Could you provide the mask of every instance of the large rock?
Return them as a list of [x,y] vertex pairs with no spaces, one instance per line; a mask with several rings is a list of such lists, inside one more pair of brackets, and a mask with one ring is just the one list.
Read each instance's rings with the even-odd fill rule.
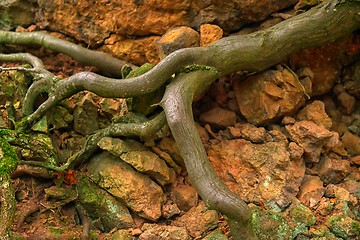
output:
[[241,139],[224,141],[212,145],[208,150],[209,159],[216,171],[229,188],[240,196],[245,201],[277,208],[284,208],[289,205],[292,197],[296,196],[305,171],[305,167],[302,161],[291,161],[290,154],[287,149],[287,144],[282,142],[270,142],[262,144],[252,144],[251,142]]
[[285,116],[294,114],[305,102],[305,95],[303,87],[294,74],[287,69],[279,70],[271,70],[248,77],[245,81],[234,81],[234,90],[240,111],[249,122],[256,125],[267,123]]
[[34,10],[35,5],[35,1],[23,0],[2,0],[0,3],[0,30],[11,30],[19,26],[28,26],[32,24],[34,20],[35,15]]
[[107,152],[103,152],[91,158],[87,165],[87,169],[90,176],[94,182],[114,196],[114,197],[122,202],[133,211],[142,217],[153,221],[157,220],[161,215],[161,207],[165,199],[165,197],[161,187],[144,175],[134,170],[131,166]]
[[102,43],[113,34],[130,39],[136,37],[158,36],[163,34],[169,29],[180,26],[188,26],[198,30],[200,26],[205,23],[212,23],[217,25],[227,32],[232,32],[237,30],[247,23],[261,21],[272,13],[296,3],[298,0],[286,0],[282,1],[272,0],[261,0],[257,1],[249,0],[233,0],[229,1],[209,0],[200,1],[180,0],[168,0],[160,1],[152,0],[148,1],[138,0],[131,1],[123,0],[108,1],[108,0],[91,1],[81,0],[74,1],[52,0],[38,0],[39,7],[37,20],[37,24],[42,28],[47,27],[56,31],[72,36],[76,39],[84,42],[91,46],[97,46]]
[[334,133],[330,131],[323,127],[316,125],[313,121],[304,120],[295,123],[294,125],[286,125],[285,127],[289,134],[291,139],[304,149],[304,157],[306,162],[319,162],[321,152],[324,146],[330,144],[333,137],[334,137]]

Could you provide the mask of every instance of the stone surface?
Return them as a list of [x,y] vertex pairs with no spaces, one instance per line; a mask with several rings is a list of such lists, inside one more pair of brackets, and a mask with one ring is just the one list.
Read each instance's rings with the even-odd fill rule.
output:
[[215,1],[211,0],[197,1],[184,0],[144,1],[131,1],[121,0],[111,1],[103,0],[92,2],[84,0],[71,1],[55,0],[38,0],[39,8],[37,21],[39,26],[43,27],[47,27],[63,33],[69,34],[77,39],[85,42],[92,46],[101,43],[113,33],[123,36],[140,36],[161,35],[170,29],[179,26],[188,26],[198,30],[200,25],[206,23],[212,23],[216,24],[228,32],[240,29],[245,23],[259,21],[265,18],[274,12],[288,7],[297,2],[297,0],[288,0],[280,2],[276,0],[263,0],[259,1],[247,0]]
[[327,129],[330,130],[332,123],[331,119],[330,119],[325,110],[325,106],[324,103],[318,100],[316,100],[311,103],[307,105],[297,113],[296,118],[296,119],[300,121],[303,120],[307,120],[312,121],[318,125]]
[[229,126],[233,126],[236,122],[236,114],[233,112],[229,110],[218,107],[217,107],[201,114],[199,118],[201,122],[209,124],[217,128],[225,128]]
[[184,161],[181,156],[179,149],[175,141],[172,137],[166,137],[162,139],[161,140],[158,144],[158,147],[162,150],[169,154],[175,162],[181,166],[184,166]]
[[150,63],[154,64],[158,62],[159,60],[156,44],[159,38],[158,36],[153,36],[136,39],[124,39],[119,36],[112,34],[104,43],[104,44],[99,50],[103,51],[112,55],[122,60],[127,61],[140,66],[146,63]]
[[198,47],[200,44],[200,40],[199,33],[193,29],[192,28],[183,26],[184,27],[180,27],[172,29],[165,33],[157,42],[158,52],[160,59],[162,59],[166,56],[175,51],[182,48],[194,47]]
[[202,24],[200,27],[200,46],[207,46],[216,41],[222,38],[223,34],[223,31],[219,26],[211,24]]
[[305,161],[310,162],[319,162],[322,149],[325,144],[333,137],[334,133],[331,132],[323,127],[318,126],[314,122],[305,120],[297,122],[293,125],[286,125],[285,127],[289,134],[291,139],[304,149],[304,153]]
[[257,125],[265,124],[278,119],[287,115],[291,115],[297,111],[304,103],[305,98],[304,89],[293,73],[285,68],[281,70],[269,70],[259,74],[253,75],[242,81],[234,81],[234,90],[241,114],[251,123]]
[[213,210],[208,210],[205,206],[204,202],[200,202],[198,206],[192,208],[182,216],[176,219],[172,224],[179,227],[185,227],[189,233],[190,237],[197,238],[204,237],[207,232],[217,227],[218,217],[219,217],[217,212]]
[[19,26],[23,26],[25,27],[30,25],[34,22],[35,14],[35,1],[19,0],[4,0],[0,2],[0,30],[12,30]]
[[343,180],[344,180],[347,175],[351,172],[350,162],[346,160],[338,159],[334,159],[327,156],[324,156],[320,161],[316,167],[316,169],[320,178],[324,183],[325,184],[334,183],[332,184],[338,183]]
[[341,138],[345,148],[349,154],[353,156],[360,155],[360,137],[349,132],[346,132]]
[[228,127],[228,130],[230,134],[233,138],[240,138],[240,137],[250,141],[254,143],[264,143],[265,141],[269,136],[264,127],[257,127],[251,124],[240,122],[241,123],[236,123],[234,127]]
[[129,164],[133,167],[138,171],[147,175],[158,183],[163,186],[170,183],[174,182],[175,178],[175,172],[166,165],[165,161],[161,159],[158,155],[152,152],[139,142],[132,140],[123,139],[106,137],[101,139],[98,143],[98,145],[101,149],[106,150],[115,155],[120,157],[123,161]]
[[107,152],[103,152],[92,157],[87,165],[87,171],[92,180],[104,189],[122,202],[133,211],[143,218],[155,221],[161,216],[161,207],[165,199],[163,192],[160,186],[153,182],[146,176],[136,171],[129,165]]
[[325,192],[325,188],[323,187],[323,183],[318,176],[305,175],[305,176],[301,185],[299,193],[297,197],[303,205],[312,208],[318,205],[321,199]]
[[338,102],[339,102],[342,107],[343,112],[346,114],[351,114],[355,109],[356,104],[356,100],[355,97],[352,96],[346,92],[341,92],[337,97]]
[[98,130],[99,126],[98,111],[96,104],[93,98],[93,94],[88,92],[82,97],[74,111],[74,129],[78,132],[84,135],[87,135],[92,133],[97,130]]
[[179,209],[183,211],[187,211],[191,208],[197,205],[198,201],[198,195],[195,189],[195,188],[192,187],[188,185],[177,185],[173,190],[173,199],[176,204],[179,208]]
[[142,228],[143,232],[139,237],[140,240],[169,240],[167,239],[176,240],[190,240],[191,238],[184,227],[170,226],[164,226],[153,224],[145,223]]
[[113,228],[122,229],[136,226],[128,209],[122,203],[118,201],[112,196],[104,190],[99,188],[92,182],[86,177],[81,177],[77,179],[77,191],[79,198],[81,204],[92,219],[100,219],[106,231],[111,231]]
[[253,202],[260,205],[266,205],[276,208],[284,208],[289,205],[292,197],[296,196],[305,171],[305,167],[302,161],[291,161],[289,151],[288,153],[286,143],[274,142],[270,142],[262,144],[252,144],[251,142],[241,139],[222,141],[216,144],[212,144],[207,150],[210,161],[218,174],[229,188],[247,202]]

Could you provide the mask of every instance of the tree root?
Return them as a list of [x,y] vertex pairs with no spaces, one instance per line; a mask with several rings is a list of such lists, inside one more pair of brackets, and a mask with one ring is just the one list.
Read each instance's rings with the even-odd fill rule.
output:
[[[151,70],[140,76],[122,80],[104,77],[93,73],[85,72],[76,74],[63,81],[52,79],[35,81],[26,96],[27,107],[25,113],[30,115],[22,122],[25,125],[34,123],[50,109],[64,99],[82,90],[88,90],[102,97],[129,97],[140,96],[154,91],[163,85],[176,74],[174,81],[167,88],[161,104],[164,109],[167,121],[178,145],[185,162],[189,175],[196,189],[209,207],[218,211],[227,216],[232,233],[235,239],[256,239],[252,230],[251,224],[252,214],[246,203],[230,191],[217,175],[208,160],[205,150],[197,133],[192,116],[191,104],[194,96],[220,76],[241,70],[254,71],[262,71],[281,62],[291,53],[309,47],[319,46],[337,39],[360,28],[360,0],[328,0],[304,13],[284,21],[268,29],[243,36],[235,36],[224,38],[207,47],[182,49],[170,54]],[[100,68],[109,70],[117,74],[122,63],[111,64],[106,57],[97,58],[89,52],[77,49],[71,50],[81,57],[76,56],[68,50],[74,45],[66,45],[64,41],[39,33],[12,33],[0,31],[0,43],[25,45],[36,44],[64,53],[78,60],[91,65],[95,65],[93,59],[100,63]],[[144,134],[140,131],[135,133],[128,129],[134,126],[124,124],[110,127],[89,138],[81,156],[87,157],[85,153],[91,153],[96,143],[103,135],[124,136]],[[39,93],[45,89],[49,91],[49,98],[37,109],[32,114],[32,103]]]

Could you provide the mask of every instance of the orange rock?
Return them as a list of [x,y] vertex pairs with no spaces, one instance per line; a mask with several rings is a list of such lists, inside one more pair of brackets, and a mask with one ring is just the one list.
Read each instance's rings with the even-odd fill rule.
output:
[[200,46],[207,46],[216,41],[222,38],[223,34],[223,31],[219,26],[210,24],[204,24],[200,26]]

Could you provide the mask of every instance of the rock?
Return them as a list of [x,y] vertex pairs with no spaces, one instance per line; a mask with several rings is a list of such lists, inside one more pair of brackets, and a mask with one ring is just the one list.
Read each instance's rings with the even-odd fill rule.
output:
[[253,218],[252,222],[254,227],[253,228],[255,233],[259,239],[293,239],[292,230],[290,226],[289,221],[279,214],[273,211],[267,211],[263,210],[258,207],[252,207],[253,214]]
[[165,33],[157,42],[158,52],[160,59],[162,59],[166,56],[175,51],[182,48],[194,47],[198,47],[199,45],[200,38],[199,37],[199,33],[192,29],[193,28],[182,26],[184,27],[180,27],[172,29]]
[[218,230],[215,230],[203,238],[203,240],[228,240],[228,238],[226,236],[221,230],[217,229]]
[[133,167],[138,171],[147,175],[158,183],[162,186],[174,182],[176,173],[166,165],[165,161],[160,158],[159,156],[148,149],[140,143],[133,140],[124,140],[117,138],[106,137],[101,139],[98,143],[98,145],[101,149],[106,150],[115,155],[120,157],[123,161],[129,164]]
[[27,26],[31,25],[34,21],[35,15],[34,8],[35,10],[35,1],[17,0],[4,0],[0,2],[0,30],[12,30],[19,26]]
[[355,109],[356,103],[356,99],[352,96],[350,95],[346,92],[341,92],[337,97],[338,102],[339,102],[342,107],[343,112],[346,114],[351,114]]
[[324,156],[320,161],[316,167],[315,167],[322,182],[323,180],[324,184],[325,184],[334,183],[332,184],[338,183],[344,179],[351,171],[351,169],[349,161],[340,159],[334,159],[327,156]]
[[166,138],[162,138],[160,142],[158,143],[158,147],[165,152],[168,153],[177,164],[183,167],[185,166],[183,158],[182,158],[178,147],[175,141],[172,137],[164,137]]
[[117,231],[113,233],[109,239],[110,240],[134,240],[133,236],[130,234],[128,230],[117,230]]
[[161,226],[161,225],[145,223],[142,228],[143,232],[139,237],[140,240],[169,240],[167,239],[176,240],[190,240],[191,238],[184,227],[170,226]]
[[356,238],[360,236],[360,231],[359,227],[360,225],[360,221],[355,220],[349,217],[350,216],[345,216],[341,214],[337,214],[339,215],[333,215],[328,217],[326,223],[327,227],[338,237],[342,239],[358,239]]
[[307,207],[303,205],[295,198],[294,198],[289,208],[289,216],[294,226],[293,236],[296,236],[302,233],[303,234],[307,234],[310,226],[314,225],[316,223],[316,219],[311,210]]
[[312,121],[318,125],[327,129],[330,130],[331,126],[332,126],[332,122],[331,120],[325,111],[325,107],[324,103],[318,100],[316,100],[312,102],[313,103],[307,105],[297,113],[296,118],[298,121],[307,120]]
[[356,156],[349,159],[349,160],[352,164],[356,165],[360,165],[360,156]]
[[236,122],[236,115],[234,112],[218,107],[217,107],[201,114],[199,118],[201,122],[206,123],[212,125],[217,128],[225,128],[229,126],[233,126]]
[[349,132],[346,132],[341,138],[345,148],[350,155],[355,156],[360,155],[360,137]]
[[197,238],[204,237],[208,231],[215,229],[217,227],[218,217],[218,213],[214,210],[208,210],[205,206],[204,202],[201,201],[197,207],[192,208],[182,216],[176,219],[173,223],[174,226],[185,227],[189,233],[190,237]]
[[311,81],[312,81],[312,96],[316,96],[323,95],[329,92],[332,88],[340,76],[342,65],[351,59],[348,57],[342,57],[348,55],[344,52],[346,52],[349,44],[353,41],[351,37],[347,37],[336,42],[325,46],[320,48],[308,48],[300,52],[294,54],[290,57],[290,61],[293,69],[308,67],[313,71],[314,77]]
[[227,32],[232,32],[238,30],[246,23],[261,21],[271,14],[295,4],[298,0],[287,0],[279,2],[275,0],[263,0],[259,1],[247,0],[216,1],[206,0],[200,2],[187,0],[141,1],[129,1],[125,0],[109,1],[100,1],[90,2],[85,0],[81,0],[65,2],[62,0],[38,0],[39,9],[37,13],[38,17],[37,22],[40,27],[47,28],[73,36],[77,40],[85,42],[91,46],[95,46],[101,43],[113,33],[122,36],[130,36],[129,38],[136,36],[141,36],[162,35],[169,29],[180,26],[188,26],[198,30],[203,23],[215,23]]
[[74,117],[74,127],[75,131],[84,135],[86,135],[90,134],[99,129],[98,108],[97,110],[96,104],[93,99],[92,96],[94,94],[87,92],[78,103],[77,107],[76,107],[73,115]]
[[140,66],[146,63],[150,63],[155,64],[159,61],[159,57],[157,52],[157,48],[156,44],[159,39],[159,36],[153,36],[136,39],[123,39],[116,35],[112,34],[109,39],[106,40],[100,50],[110,54],[122,60],[127,61]]
[[305,175],[305,176],[302,183],[300,187],[300,192],[299,190],[298,198],[302,204],[303,204],[308,207],[312,208],[318,205],[321,199],[325,192],[325,188],[323,187],[323,183],[318,176]]
[[79,196],[79,200],[81,204],[92,219],[100,219],[106,231],[112,230],[113,228],[122,229],[130,228],[135,226],[134,222],[130,213],[128,209],[122,203],[118,201],[112,196],[104,190],[101,189],[92,182],[85,176],[77,178],[77,191]]
[[117,199],[121,201],[133,211],[143,218],[154,221],[158,219],[161,215],[161,207],[165,199],[165,197],[161,187],[152,181],[146,176],[136,171],[129,165],[107,152],[103,152],[96,155],[91,158],[86,167],[90,178],[102,188],[111,194]]
[[323,127],[318,126],[314,122],[305,120],[303,121],[297,122],[293,125],[286,125],[285,128],[289,134],[291,139],[304,149],[304,157],[306,162],[318,162],[320,157],[321,152],[324,145],[333,137],[334,133],[331,132]]
[[291,159],[299,159],[303,156],[304,150],[303,148],[302,148],[294,142],[290,142],[289,145],[289,151]]
[[197,205],[198,201],[198,195],[196,189],[188,185],[178,185],[180,186],[176,186],[173,190],[173,199],[176,204],[179,208],[179,209],[183,211],[187,211],[191,208]]
[[240,137],[250,141],[254,143],[264,143],[266,139],[270,138],[269,137],[267,132],[265,128],[263,127],[257,127],[251,124],[245,123],[236,123],[234,127],[228,127],[229,132],[233,138],[240,138]]
[[234,90],[239,107],[242,114],[249,122],[255,125],[261,125],[294,113],[304,104],[305,96],[303,88],[295,75],[285,68],[282,71],[278,70],[269,70],[259,74],[253,75],[242,81],[234,81]]
[[175,215],[177,215],[181,213],[181,211],[176,204],[172,203],[172,201],[167,201],[162,207],[162,212],[164,213],[161,215],[167,219],[171,218]]
[[289,152],[287,150],[287,144],[283,142],[270,142],[262,144],[252,144],[251,142],[241,139],[227,140],[211,145],[207,150],[208,156],[211,163],[216,171],[231,191],[239,195],[245,202],[253,202],[259,205],[265,205],[282,209],[289,205],[292,197],[296,196],[305,171],[305,167],[303,161],[291,161]]
[[207,46],[216,41],[222,38],[223,34],[223,31],[219,26],[210,24],[202,24],[200,27],[200,46]]

